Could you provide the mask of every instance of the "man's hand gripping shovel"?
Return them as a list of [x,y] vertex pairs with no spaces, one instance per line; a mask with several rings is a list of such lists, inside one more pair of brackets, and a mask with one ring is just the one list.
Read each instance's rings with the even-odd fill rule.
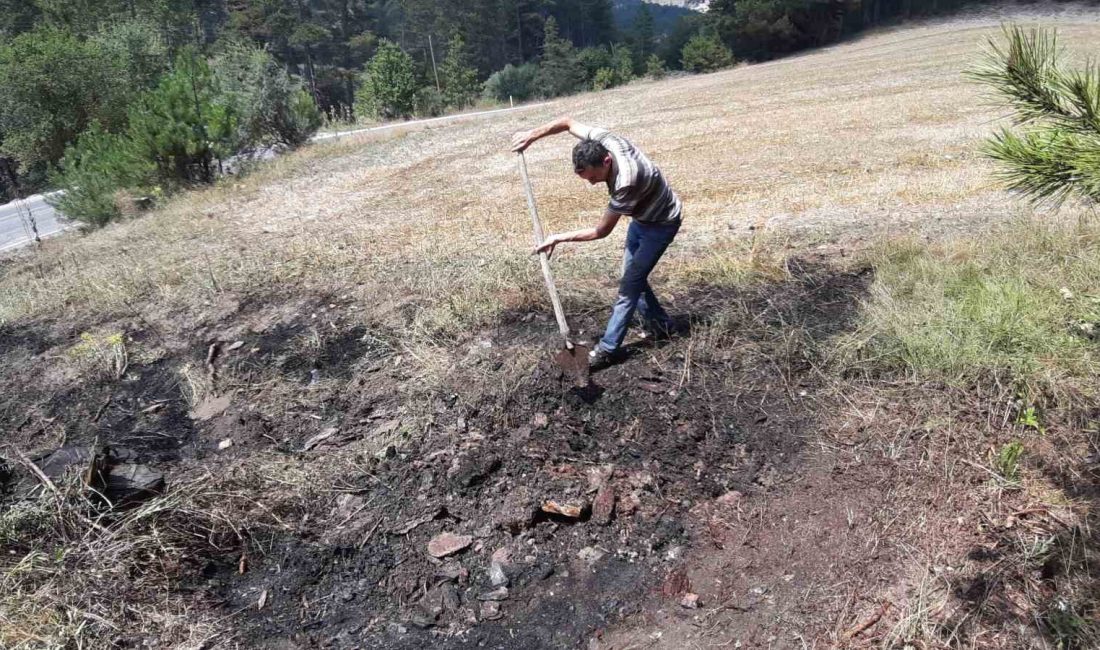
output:
[[[564,347],[555,353],[553,360],[568,375],[572,377],[576,386],[582,388],[588,386],[589,376],[589,352],[587,347],[571,341],[571,333],[554,282],[549,263],[547,251],[540,251],[539,257],[543,275],[550,296],[560,333],[564,341]],[[536,246],[541,246],[544,236],[528,174],[522,150],[519,154],[521,175],[524,183],[529,211],[531,215]]]

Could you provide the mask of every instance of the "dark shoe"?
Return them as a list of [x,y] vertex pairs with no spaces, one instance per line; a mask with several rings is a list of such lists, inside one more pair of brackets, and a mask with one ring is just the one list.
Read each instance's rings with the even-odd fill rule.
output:
[[666,324],[654,323],[648,323],[643,326],[640,336],[645,340],[651,342],[661,342],[666,341],[672,338],[674,331],[674,326],[671,322]]
[[595,346],[589,353],[589,366],[590,370],[594,371],[603,369],[613,364],[620,356],[614,352],[608,352],[601,347]]

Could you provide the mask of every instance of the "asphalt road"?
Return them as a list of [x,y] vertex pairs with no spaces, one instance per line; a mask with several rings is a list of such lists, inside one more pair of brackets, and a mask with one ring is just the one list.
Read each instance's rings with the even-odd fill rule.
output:
[[47,204],[43,195],[35,195],[23,200],[19,200],[0,206],[0,251],[12,249],[33,241],[33,233],[30,223],[30,218],[34,219],[40,237],[45,237],[75,226],[72,222],[66,220],[49,205]]
[[[33,215],[40,237],[46,237],[76,226],[73,222],[66,219],[45,202],[44,195],[35,195],[24,200],[19,200],[0,206],[0,252],[20,247],[34,240],[27,214]],[[329,140],[362,133],[397,128],[406,128],[433,123],[469,118],[505,112],[526,110],[544,105],[545,102],[506,108],[462,113],[435,118],[392,123],[373,127],[342,132],[322,133],[311,138],[315,142]],[[268,158],[273,156],[273,151],[262,152],[259,157]]]

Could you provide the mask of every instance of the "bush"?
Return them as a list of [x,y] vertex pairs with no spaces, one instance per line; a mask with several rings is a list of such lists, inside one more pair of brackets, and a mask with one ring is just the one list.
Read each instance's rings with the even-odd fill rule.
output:
[[410,116],[414,111],[418,86],[412,59],[395,44],[387,40],[382,40],[361,78],[361,84],[356,96],[356,109],[359,114],[380,119],[402,118]]
[[597,91],[609,88],[614,86],[616,81],[616,72],[610,68],[601,68],[596,73],[592,82],[592,88]]
[[262,49],[238,43],[231,43],[224,46],[222,51],[211,63],[220,90],[238,118],[237,140],[233,146],[234,151],[246,151],[275,144],[282,144],[293,148],[307,142],[321,125],[321,115],[311,95],[305,91],[300,81],[290,76],[271,54]]
[[734,64],[734,59],[730,50],[713,34],[702,33],[693,36],[683,48],[681,58],[683,69],[690,72],[709,72],[728,67]]
[[437,90],[434,86],[424,86],[417,91],[414,100],[414,111],[417,116],[422,117],[434,117],[442,115],[446,107],[446,103],[444,99],[444,95]]
[[651,54],[646,61],[646,76],[656,80],[664,78],[667,74],[663,61],[655,54]]
[[527,63],[517,67],[509,63],[501,70],[491,75],[484,85],[484,96],[499,102],[508,102],[510,97],[519,102],[525,101],[535,96],[536,80],[538,73],[538,65],[531,63]]
[[147,177],[151,169],[134,156],[129,140],[123,136],[107,133],[96,123],[91,128],[80,136],[75,143],[68,147],[60,163],[60,168],[54,171],[52,181],[65,191],[49,202],[68,217],[93,227],[100,227],[119,217],[120,213],[116,198],[121,189],[140,183],[142,178]]

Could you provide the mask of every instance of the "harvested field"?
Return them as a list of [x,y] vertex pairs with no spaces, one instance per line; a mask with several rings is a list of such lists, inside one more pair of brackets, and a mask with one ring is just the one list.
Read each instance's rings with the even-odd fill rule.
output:
[[[1055,215],[1001,192],[976,147],[1001,116],[961,74],[998,26],[986,18],[891,30],[792,59],[566,98],[549,107],[317,145],[132,221],[0,259],[0,417],[7,496],[0,519],[0,647],[369,648],[1097,647],[1095,508],[1100,467],[1091,355],[1081,363],[1070,389],[995,373],[951,381],[848,354],[867,335],[867,305],[883,299],[876,250],[885,239],[947,247],[953,238],[994,237],[1009,223],[1085,224],[1089,210],[1070,205]],[[529,243],[522,186],[507,144],[513,132],[565,113],[630,137],[657,162],[685,201],[685,225],[653,281],[680,326],[669,342],[631,338],[628,357],[575,390],[547,361],[556,331]],[[21,459],[97,442],[165,474],[167,492],[135,508],[112,510],[82,493],[73,475],[41,482]],[[605,242],[558,247],[554,268],[569,316],[584,336],[598,334],[614,291],[624,227]],[[555,232],[591,223],[607,199],[572,176],[567,136],[539,142],[526,154],[542,215]],[[1081,12],[1052,19],[1070,50],[1087,53],[1100,24]],[[1021,461],[1003,451],[1018,440],[1027,445]]]

